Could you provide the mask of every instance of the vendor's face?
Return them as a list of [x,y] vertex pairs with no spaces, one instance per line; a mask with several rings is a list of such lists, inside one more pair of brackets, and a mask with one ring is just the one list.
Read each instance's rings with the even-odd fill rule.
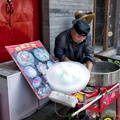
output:
[[77,43],[80,43],[84,41],[86,37],[85,34],[83,34],[79,35],[74,29],[72,29],[71,34],[73,41]]

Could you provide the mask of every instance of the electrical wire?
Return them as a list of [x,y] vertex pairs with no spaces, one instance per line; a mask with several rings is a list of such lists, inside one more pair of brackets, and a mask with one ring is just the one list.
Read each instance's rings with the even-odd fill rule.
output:
[[66,116],[61,115],[58,113],[56,107],[57,109],[56,105],[57,107],[57,103],[54,104],[55,113],[59,116],[63,118],[64,117]]

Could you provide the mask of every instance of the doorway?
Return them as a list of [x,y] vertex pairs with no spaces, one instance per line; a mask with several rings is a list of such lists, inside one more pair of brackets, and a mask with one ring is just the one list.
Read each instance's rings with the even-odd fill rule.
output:
[[117,13],[118,9],[118,0],[94,0],[94,10],[96,14],[95,20],[94,23],[94,27],[95,31],[94,34],[93,45],[95,53],[97,53],[110,50],[110,49],[118,47],[117,46],[117,44],[116,44],[118,40],[117,34],[118,34],[117,28],[118,20],[120,18],[117,18],[118,12]]

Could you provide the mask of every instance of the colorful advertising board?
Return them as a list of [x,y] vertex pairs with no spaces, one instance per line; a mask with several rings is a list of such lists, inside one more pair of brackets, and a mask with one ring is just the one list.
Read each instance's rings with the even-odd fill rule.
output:
[[5,47],[17,65],[26,79],[29,84],[39,99],[45,98],[46,97],[50,94],[52,89],[51,88],[48,83],[46,76],[47,71],[50,67],[52,65],[55,63],[54,61],[41,42],[38,40],[39,41],[35,41],[27,43],[20,44],[16,45],[6,46]]

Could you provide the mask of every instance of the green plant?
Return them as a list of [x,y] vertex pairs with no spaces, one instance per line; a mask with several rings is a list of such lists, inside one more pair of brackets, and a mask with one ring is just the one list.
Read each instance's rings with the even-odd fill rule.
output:
[[116,63],[116,64],[120,65],[120,62],[117,60],[108,59],[108,62]]

